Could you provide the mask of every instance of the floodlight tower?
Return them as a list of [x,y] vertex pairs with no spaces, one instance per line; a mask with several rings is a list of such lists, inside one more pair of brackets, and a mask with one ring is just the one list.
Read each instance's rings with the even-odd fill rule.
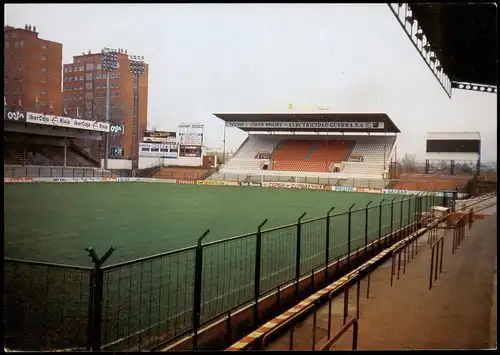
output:
[[133,76],[133,118],[132,141],[132,170],[135,177],[135,172],[138,168],[138,140],[139,134],[138,130],[139,110],[139,79],[140,75],[144,74],[145,70],[145,65],[144,56],[130,55],[129,58],[129,69]]
[[[106,102],[105,115],[105,119],[109,124],[110,118],[110,74],[117,69],[117,50],[109,48],[103,48],[101,52],[102,64],[102,70],[106,72]],[[109,143],[109,132],[105,132],[105,148],[104,165],[104,169],[108,169]]]

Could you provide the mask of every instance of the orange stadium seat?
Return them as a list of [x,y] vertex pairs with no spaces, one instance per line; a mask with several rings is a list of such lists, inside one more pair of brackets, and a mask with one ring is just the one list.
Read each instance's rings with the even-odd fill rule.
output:
[[295,139],[293,140],[284,140],[277,146],[273,153],[273,170],[284,171],[326,172],[328,173],[331,163],[340,163],[348,157],[353,145],[353,141],[341,140],[320,140],[302,139],[304,140]]

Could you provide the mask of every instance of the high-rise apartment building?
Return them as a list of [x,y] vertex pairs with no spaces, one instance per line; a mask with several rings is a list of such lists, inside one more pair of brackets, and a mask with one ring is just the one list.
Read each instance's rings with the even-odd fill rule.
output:
[[[68,116],[99,121],[104,121],[106,112],[106,73],[103,69],[101,53],[92,53],[90,51],[73,57],[73,63],[63,64],[63,88],[64,110]],[[129,57],[123,49],[117,53],[117,70],[110,74],[110,120],[116,123],[122,123],[125,127],[125,134],[113,136],[110,140],[110,147],[124,148],[124,158],[129,160],[132,156],[132,142],[134,91],[134,79],[129,67]],[[139,78],[138,140],[142,142],[142,137],[147,125],[148,77],[148,65],[146,64],[144,73]],[[104,156],[103,142],[93,143],[88,141],[83,143],[93,156]]]
[[4,96],[8,107],[21,109],[32,112],[51,113],[58,115],[62,114],[62,98],[61,91],[62,69],[62,44],[39,38],[35,26],[26,25],[24,29],[4,25]]

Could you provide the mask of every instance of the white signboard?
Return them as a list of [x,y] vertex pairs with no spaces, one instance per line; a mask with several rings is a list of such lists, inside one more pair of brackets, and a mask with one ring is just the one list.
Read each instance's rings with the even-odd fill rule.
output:
[[105,132],[109,132],[110,128],[109,123],[86,120],[74,118],[57,116],[51,115],[46,115],[37,113],[27,112],[26,122],[29,123],[40,124],[53,126],[87,130]]
[[139,147],[140,149],[147,148],[152,149],[150,148],[158,149],[156,148],[163,149],[169,149],[167,150],[177,149],[177,145],[175,144],[170,144],[148,143],[139,143]]
[[333,129],[357,129],[361,130],[366,129],[384,129],[384,122],[298,122],[247,122],[229,121],[225,123],[227,127],[246,128],[263,128],[296,129],[322,129],[326,128]]
[[179,144],[182,145],[189,145],[200,146],[202,145],[203,135],[202,133],[180,133],[179,138]]

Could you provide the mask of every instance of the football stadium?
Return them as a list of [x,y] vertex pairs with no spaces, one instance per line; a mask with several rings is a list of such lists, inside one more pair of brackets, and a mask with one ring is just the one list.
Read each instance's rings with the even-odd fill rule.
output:
[[[287,338],[292,350],[295,324],[313,310],[312,331],[312,349],[316,347],[316,312],[321,303],[328,304],[331,319],[333,297],[344,291],[343,322],[339,336],[331,337],[329,322],[325,350],[352,326],[352,348],[356,348],[361,279],[368,280],[367,299],[370,291],[370,276],[385,257],[392,257],[390,286],[413,257],[421,235],[429,235],[425,245],[432,253],[430,274],[431,290],[442,271],[443,251],[456,253],[465,236],[466,227],[483,218],[480,211],[496,206],[496,173],[483,171],[480,132],[432,131],[425,135],[425,163],[405,166],[398,155],[398,119],[383,112],[338,112],[323,110],[304,112],[290,108],[282,112],[215,112],[212,119],[223,123],[222,152],[212,152],[204,146],[205,126],[196,122],[183,122],[174,130],[147,130],[138,117],[137,81],[132,124],[37,112],[6,104],[4,108],[4,337],[6,348],[27,351],[54,351],[221,350],[264,349],[269,342],[271,329],[293,327]],[[247,135],[236,151],[230,154],[225,141],[235,129]],[[349,286],[357,285],[357,315],[346,324],[349,307]],[[452,245],[443,247],[445,233],[453,234]],[[440,82],[450,96],[452,83]]]
[[[229,127],[236,127],[250,133],[235,154],[219,168],[208,167],[204,171],[202,156],[170,158],[198,167],[158,167],[140,169],[133,178],[121,171],[101,170],[87,158],[87,166],[76,165],[85,156],[73,146],[63,144],[69,138],[29,133],[38,123],[5,122],[5,126],[25,126],[28,132],[5,130],[7,148],[4,184],[6,279],[16,292],[11,301],[16,303],[18,312],[26,312],[22,300],[28,297],[31,317],[16,319],[18,332],[11,335],[13,348],[83,348],[91,346],[87,329],[89,313],[100,319],[100,348],[119,349],[147,348],[176,339],[192,331],[193,312],[199,312],[199,326],[214,322],[227,313],[246,306],[254,300],[288,287],[294,281],[315,273],[353,253],[357,254],[385,236],[412,229],[433,205],[448,203],[441,191],[458,187],[465,198],[469,179],[452,175],[428,175],[427,190],[419,190],[412,180],[398,180],[395,186],[388,188],[392,171],[398,128],[387,114],[288,113],[214,114]],[[185,150],[172,137],[198,145],[202,141],[198,132],[183,132],[180,127],[178,132],[145,133],[141,148],[149,148],[150,152],[139,155],[138,167],[150,164],[153,147],[167,145],[172,152]],[[94,285],[98,274],[101,293],[100,317],[93,314]],[[49,342],[40,343],[41,336],[61,327],[63,336],[54,335]],[[150,136],[167,137],[155,143],[147,142]],[[23,338],[26,329],[40,337]],[[200,145],[191,150],[200,152]]]

